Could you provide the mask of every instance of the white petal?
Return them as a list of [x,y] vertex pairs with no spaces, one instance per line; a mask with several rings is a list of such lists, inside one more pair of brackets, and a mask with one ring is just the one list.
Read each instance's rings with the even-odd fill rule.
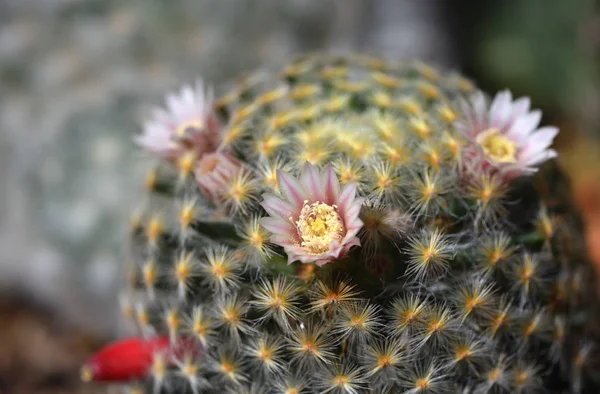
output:
[[556,158],[558,155],[556,151],[551,149],[550,149],[534,154],[530,155],[526,158],[523,158],[523,164],[527,166],[534,166],[552,158]]
[[529,111],[530,105],[530,101],[529,97],[521,97],[513,102],[512,107],[511,120],[515,120],[519,117],[524,115]]
[[312,201],[319,201],[323,202],[325,200],[324,187],[321,183],[321,179],[320,174],[317,168],[308,162],[304,164],[300,178],[302,184],[307,193],[307,198]]
[[272,194],[264,194],[263,197],[263,202],[261,202],[261,205],[270,216],[275,217],[280,217],[286,219],[294,215],[293,206],[289,203],[284,201],[278,197]]
[[541,118],[541,111],[535,110],[526,115],[522,116],[515,120],[515,121],[507,132],[507,136],[513,140],[522,143],[526,137],[530,135],[538,126],[540,122]]
[[278,218],[265,217],[260,219],[260,224],[266,229],[270,232],[277,235],[277,237],[281,237],[281,236],[293,238],[294,234],[297,231],[292,223]]
[[547,126],[539,129],[534,133],[530,137],[527,142],[528,145],[532,144],[536,146],[542,146],[545,148],[551,145],[559,130],[557,127],[551,126]]
[[321,181],[323,186],[324,184],[325,203],[330,204],[328,205],[336,204],[339,198],[340,186],[338,179],[331,165],[327,165],[325,169],[321,175]]
[[283,195],[291,202],[294,207],[302,207],[307,194],[300,182],[296,179],[285,172],[280,170],[277,171],[277,176],[279,188]]
[[492,103],[490,108],[488,121],[490,126],[500,128],[504,127],[510,116],[512,108],[511,99],[512,101],[512,95],[508,89],[497,94]]
[[167,108],[168,112],[172,114],[173,117],[178,118],[181,111],[182,104],[180,101],[178,96],[174,94],[169,94],[166,99]]
[[346,217],[346,212],[352,207],[351,203],[353,205],[356,192],[356,183],[352,182],[344,186],[341,192],[338,202],[339,212],[342,217]]
[[558,133],[558,128],[550,126],[539,129],[528,137],[525,143],[521,152],[521,156],[530,156],[542,151],[545,150],[552,145],[553,140]]

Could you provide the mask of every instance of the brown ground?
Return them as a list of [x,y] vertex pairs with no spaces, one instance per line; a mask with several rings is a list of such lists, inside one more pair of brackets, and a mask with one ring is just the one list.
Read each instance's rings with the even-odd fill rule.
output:
[[56,315],[42,306],[26,298],[12,294],[0,294],[0,394],[92,394],[105,392],[102,387],[94,387],[81,383],[79,376],[79,368],[88,355],[100,346],[101,342],[93,336],[66,324]]

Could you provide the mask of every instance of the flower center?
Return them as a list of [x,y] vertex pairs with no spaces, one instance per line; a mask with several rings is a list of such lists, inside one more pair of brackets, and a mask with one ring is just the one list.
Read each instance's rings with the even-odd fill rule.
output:
[[476,137],[476,141],[483,149],[488,159],[496,163],[517,163],[516,152],[517,148],[515,143],[508,138],[501,134],[499,129],[495,128],[491,128],[484,131]]
[[310,204],[305,201],[296,225],[301,241],[301,246],[311,253],[317,254],[325,252],[329,250],[333,241],[340,242],[344,235],[344,226],[336,205],[331,206],[321,202],[317,202]]
[[196,120],[185,123],[184,123],[178,126],[176,131],[176,135],[181,138],[187,137],[191,134],[203,129],[205,125],[204,124],[201,120]]

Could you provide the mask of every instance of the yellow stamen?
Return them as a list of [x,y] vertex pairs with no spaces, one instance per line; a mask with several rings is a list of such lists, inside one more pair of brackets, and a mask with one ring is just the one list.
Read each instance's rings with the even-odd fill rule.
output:
[[501,134],[499,129],[491,128],[476,136],[476,141],[483,149],[488,159],[489,159],[495,163],[516,163],[517,161],[516,153],[517,149],[516,144],[508,138]]
[[177,127],[176,134],[180,137],[185,137],[188,133],[193,132],[201,131],[205,126],[203,121],[201,119],[197,119],[192,121],[185,123],[182,124]]
[[331,206],[321,202],[317,202],[310,204],[305,200],[300,216],[296,224],[299,235],[301,239],[301,246],[310,253],[317,254],[328,251],[334,241],[340,242],[344,235],[344,226],[336,205]]

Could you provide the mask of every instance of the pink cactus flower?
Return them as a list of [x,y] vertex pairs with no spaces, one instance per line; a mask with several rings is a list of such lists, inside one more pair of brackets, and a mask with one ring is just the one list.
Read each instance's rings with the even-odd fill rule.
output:
[[204,196],[211,202],[216,203],[220,200],[230,181],[242,167],[241,163],[234,157],[227,153],[222,152],[204,154],[197,163],[194,171],[196,182]]
[[199,80],[195,86],[184,86],[178,94],[169,94],[166,99],[166,108],[157,108],[153,111],[152,118],[145,123],[143,133],[136,136],[134,140],[140,146],[151,153],[165,159],[174,159],[185,152],[194,151],[200,158],[204,153],[215,151],[221,142],[220,127],[213,109],[213,100],[211,92],[205,90],[203,82]]
[[270,241],[283,247],[288,257],[288,264],[298,260],[304,263],[315,263],[320,266],[334,261],[346,255],[352,246],[361,246],[357,234],[364,224],[358,217],[364,198],[356,198],[356,183],[349,183],[340,190],[340,184],[334,171],[329,165],[321,172],[313,165],[306,163],[298,180],[283,171],[277,171],[278,183],[282,198],[273,194],[265,194],[261,204],[269,216],[261,219],[262,226],[272,233]]
[[464,157],[466,166],[471,170],[491,169],[493,171],[500,171],[504,178],[508,179],[536,172],[538,165],[547,160],[556,157],[557,153],[550,147],[559,129],[555,127],[544,127],[538,128],[541,118],[541,110],[530,110],[530,99],[525,97],[514,100],[510,91],[506,90],[497,94],[489,106],[484,96],[481,92],[474,95],[470,102],[462,101],[462,108],[464,119],[455,123],[457,130],[463,132],[473,143],[465,148]]

